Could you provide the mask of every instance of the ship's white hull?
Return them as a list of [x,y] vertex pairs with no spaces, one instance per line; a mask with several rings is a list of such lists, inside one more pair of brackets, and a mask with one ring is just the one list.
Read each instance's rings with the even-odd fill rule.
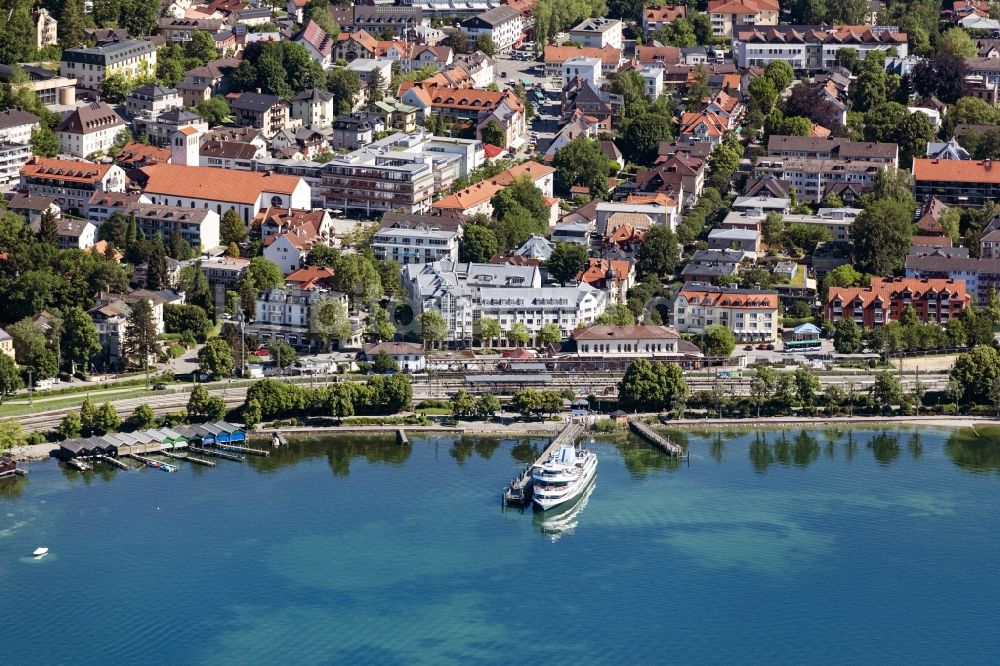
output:
[[578,498],[587,488],[596,476],[597,461],[595,456],[585,465],[581,469],[580,475],[573,481],[563,486],[559,486],[557,490],[550,488],[541,488],[536,486],[533,490],[533,503],[536,508],[542,511],[550,510],[571,502]]

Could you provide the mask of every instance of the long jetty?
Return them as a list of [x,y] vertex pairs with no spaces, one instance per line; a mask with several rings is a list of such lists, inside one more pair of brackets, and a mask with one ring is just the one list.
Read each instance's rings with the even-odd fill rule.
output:
[[216,464],[215,462],[198,458],[189,455],[176,453],[165,451],[161,451],[161,454],[170,458],[189,462],[215,468]]
[[124,454],[124,455],[132,458],[151,468],[169,472],[175,472],[178,468],[177,466],[169,463],[162,462],[148,458],[132,453]]
[[629,419],[629,428],[638,435],[671,457],[681,457],[683,454],[683,447],[672,442],[667,438],[654,431],[651,427],[636,420]]
[[252,448],[239,445],[216,443],[215,447],[222,450],[240,453],[244,453],[266,457],[270,455],[270,452],[266,450]]
[[188,450],[203,455],[229,460],[236,462],[245,462],[245,457],[215,449],[197,447],[189,445]]
[[524,505],[530,502],[532,481],[531,472],[533,468],[544,464],[553,453],[557,452],[563,444],[573,444],[583,431],[582,425],[575,423],[571,423],[561,430],[533,464],[526,467],[517,477],[513,479],[504,491],[502,498],[504,504]]

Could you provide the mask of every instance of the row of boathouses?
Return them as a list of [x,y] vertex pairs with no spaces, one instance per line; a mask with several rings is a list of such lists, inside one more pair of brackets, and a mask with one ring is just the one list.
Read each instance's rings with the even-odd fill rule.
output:
[[64,459],[141,454],[154,453],[160,451],[186,448],[190,445],[200,447],[231,446],[243,446],[247,437],[243,428],[224,421],[214,423],[168,427],[130,432],[111,433],[99,436],[66,440],[60,443],[59,457]]

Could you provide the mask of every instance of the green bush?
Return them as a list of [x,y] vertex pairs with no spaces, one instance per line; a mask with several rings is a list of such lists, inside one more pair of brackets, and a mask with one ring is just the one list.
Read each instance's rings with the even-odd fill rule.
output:
[[596,420],[593,425],[594,431],[605,433],[617,431],[623,427],[612,419],[602,418]]

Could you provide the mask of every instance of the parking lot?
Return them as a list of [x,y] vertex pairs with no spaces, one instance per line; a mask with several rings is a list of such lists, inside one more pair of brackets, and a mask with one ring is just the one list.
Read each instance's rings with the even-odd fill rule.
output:
[[559,99],[560,83],[545,76],[544,64],[536,60],[519,60],[512,58],[511,54],[502,54],[495,57],[495,75],[497,85],[502,88],[511,86],[517,82],[524,83],[528,90],[539,86],[545,93],[545,102],[539,102],[534,96],[530,97],[536,113],[531,124],[531,131],[536,133],[537,141],[541,146],[546,146],[560,128],[560,103]]

